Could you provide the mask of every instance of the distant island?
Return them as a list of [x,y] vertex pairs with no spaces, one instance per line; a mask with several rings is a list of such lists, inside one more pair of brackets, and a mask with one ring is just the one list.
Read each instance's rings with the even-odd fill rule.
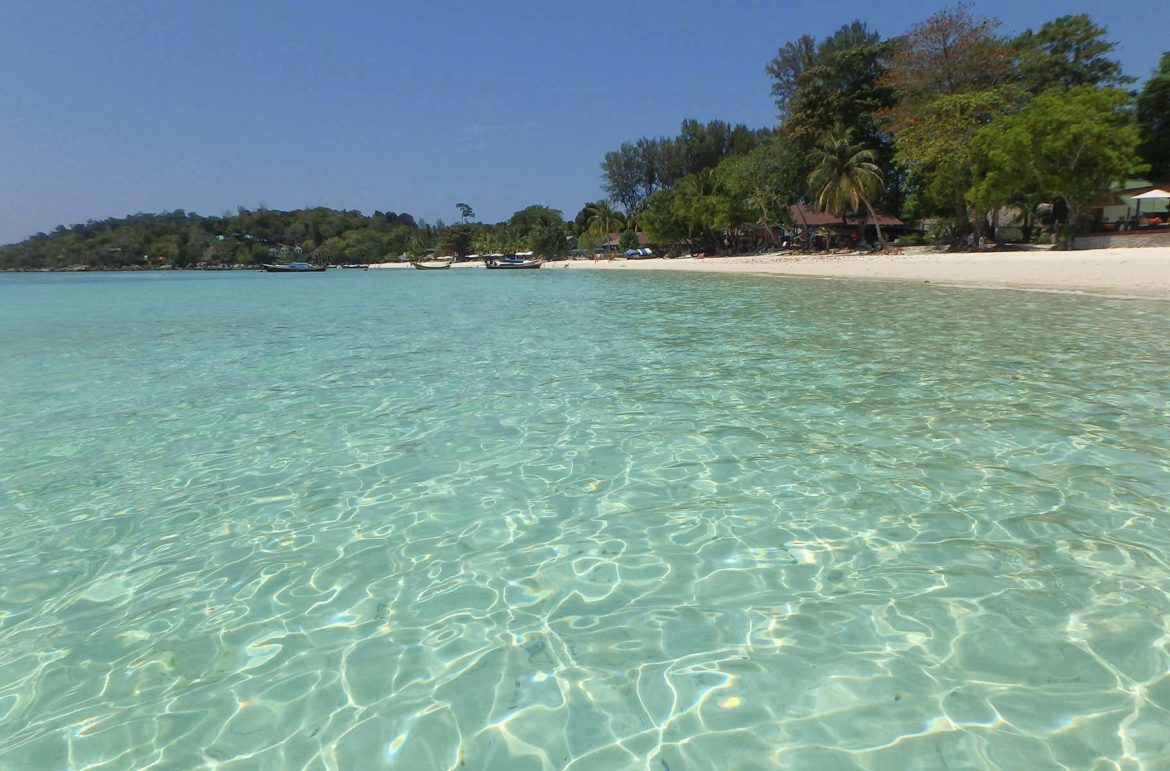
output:
[[[459,221],[427,223],[408,214],[312,208],[294,211],[243,208],[217,217],[178,211],[86,222],[0,247],[0,270],[231,268],[287,259],[336,264],[367,264],[432,256],[529,252],[547,256],[653,248],[657,254],[728,254],[777,248],[886,247],[893,226],[900,243],[929,243],[959,248],[977,243],[1042,242],[1071,246],[1075,235],[1089,228],[1105,233],[1167,225],[1169,199],[1159,196],[1170,182],[1170,51],[1138,90],[1111,55],[1116,46],[1087,14],[1065,15],[1013,36],[999,34],[1000,22],[961,5],[936,13],[895,38],[885,38],[857,20],[819,41],[807,35],[785,42],[765,68],[778,112],[777,126],[754,129],[721,121],[685,120],[674,137],[640,137],[606,153],[600,165],[606,199],[586,203],[571,220],[556,209],[536,203],[495,224],[478,222],[469,203],[453,204]],[[820,213],[815,224],[804,212]]]

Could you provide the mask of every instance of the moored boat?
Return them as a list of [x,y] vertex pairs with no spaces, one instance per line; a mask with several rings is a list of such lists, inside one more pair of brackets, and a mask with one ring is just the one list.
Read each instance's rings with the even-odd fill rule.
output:
[[267,272],[281,273],[325,272],[326,268],[324,265],[316,266],[306,262],[292,262],[283,264],[262,264],[263,270]]
[[418,270],[442,270],[449,269],[451,265],[449,262],[441,265],[425,265],[420,262],[412,262],[413,267]]
[[538,261],[520,262],[510,262],[508,261],[496,263],[490,262],[485,262],[485,267],[490,270],[539,269],[543,263]]

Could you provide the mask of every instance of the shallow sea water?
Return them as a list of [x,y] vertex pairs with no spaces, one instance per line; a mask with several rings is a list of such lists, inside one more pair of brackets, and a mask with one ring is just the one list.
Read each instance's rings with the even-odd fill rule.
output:
[[1170,303],[908,285],[545,269],[526,273],[379,271],[305,274],[0,275],[0,768],[7,769],[763,769],[1168,768],[1170,745]]

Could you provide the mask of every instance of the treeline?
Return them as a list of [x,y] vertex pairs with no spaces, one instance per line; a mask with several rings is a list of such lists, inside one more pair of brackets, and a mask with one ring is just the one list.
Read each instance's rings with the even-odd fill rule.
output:
[[784,44],[766,67],[780,119],[774,131],[752,131],[736,126],[731,142],[724,123],[705,154],[679,153],[698,126],[690,121],[678,138],[640,138],[606,154],[601,166],[606,193],[659,244],[707,244],[714,247],[747,222],[771,227],[786,221],[790,204],[808,203],[841,216],[880,208],[912,221],[930,221],[936,240],[957,242],[969,233],[988,233],[993,212],[1010,205],[1021,215],[1025,232],[1033,228],[1039,203],[1053,204],[1064,214],[1060,229],[1067,242],[1090,205],[1100,203],[1110,184],[1137,173],[1170,180],[1170,53],[1164,55],[1157,71],[1136,93],[1112,53],[1116,46],[1086,14],[1062,16],[1017,36],[1000,35],[998,20],[980,17],[961,5],[935,14],[898,37],[886,39],[858,20],[819,41],[807,35]]
[[561,211],[535,204],[515,212],[507,221],[491,224],[471,221],[476,215],[468,204],[457,205],[462,221],[448,226],[441,219],[432,225],[404,213],[376,211],[371,215],[322,207],[292,211],[238,209],[236,213],[213,218],[180,210],[158,214],[141,214],[58,228],[49,234],[39,233],[21,243],[0,247],[0,269],[137,268],[216,266],[249,266],[264,262],[300,259],[321,263],[372,263],[418,258],[432,254],[453,255],[532,252],[548,256],[564,255],[580,247],[594,248],[612,233],[620,234],[621,249],[638,245],[636,235],[628,228],[625,217],[605,200],[585,205],[572,220],[566,221]]
[[[491,224],[474,221],[475,212],[466,202],[455,205],[461,222],[448,225],[441,220],[431,224],[408,215],[377,211],[370,215],[321,207],[294,211],[239,208],[235,214],[209,217],[180,210],[158,214],[139,214],[58,228],[49,234],[39,233],[18,244],[0,246],[0,269],[174,267],[251,265],[294,257],[324,263],[376,263],[429,255],[506,254],[528,251],[547,256],[560,256],[577,250],[592,251],[615,235],[619,250],[639,247],[635,201],[624,198],[629,216],[607,199],[585,204],[570,221],[558,210],[538,203],[517,211],[507,221]],[[656,153],[664,180],[684,179],[729,156],[750,151],[768,138],[771,132],[713,121],[708,123],[687,120],[677,138],[644,143],[642,150]]]
[[360,212],[318,208],[289,211],[238,209],[236,213],[212,218],[180,210],[158,214],[141,214],[57,228],[51,234],[39,233],[20,243],[0,247],[0,269],[112,268],[213,265],[249,265],[272,260],[272,250],[300,248],[302,254],[324,262],[377,262],[412,250],[420,252],[436,239],[437,228],[416,221],[411,215],[384,211],[365,216]]

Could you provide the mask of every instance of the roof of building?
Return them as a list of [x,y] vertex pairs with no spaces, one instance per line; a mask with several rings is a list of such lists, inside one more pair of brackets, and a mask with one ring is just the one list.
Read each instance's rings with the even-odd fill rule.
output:
[[[621,233],[609,233],[604,241],[601,242],[600,246],[605,247],[618,246],[620,243]],[[651,242],[644,232],[640,230],[636,232],[639,246],[648,246]]]
[[1170,189],[1170,182],[1158,185],[1148,185],[1132,188],[1124,189],[1116,191],[1118,195],[1122,195],[1132,197],[1144,194],[1156,190],[1166,190]]
[[[797,204],[789,207],[794,225],[815,227],[828,226],[856,226],[859,219],[855,216],[847,216],[843,224],[841,216],[832,213],[819,211],[813,207],[803,204]],[[877,223],[884,227],[894,227],[906,225],[903,221],[892,216],[877,211]],[[867,215],[865,219],[865,224],[873,224],[873,219]]]

